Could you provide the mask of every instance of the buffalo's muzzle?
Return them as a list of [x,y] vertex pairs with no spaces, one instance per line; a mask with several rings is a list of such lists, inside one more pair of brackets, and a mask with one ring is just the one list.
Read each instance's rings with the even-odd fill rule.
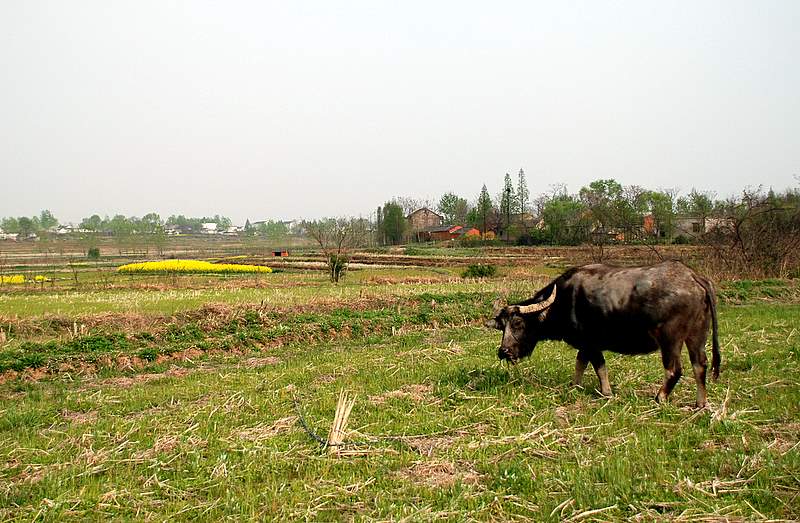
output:
[[516,358],[512,355],[508,349],[501,347],[499,348],[498,349],[498,358],[501,360],[507,360],[512,363],[516,363]]

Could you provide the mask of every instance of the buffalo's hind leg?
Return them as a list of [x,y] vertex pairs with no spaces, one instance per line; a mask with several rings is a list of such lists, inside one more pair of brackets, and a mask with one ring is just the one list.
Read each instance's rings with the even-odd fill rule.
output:
[[682,374],[680,351],[683,344],[683,340],[662,339],[660,342],[662,361],[665,371],[665,375],[663,383],[655,399],[660,403],[667,402],[669,396]]
[[589,363],[589,358],[584,352],[579,350],[576,359],[575,372],[573,382],[573,386],[580,386],[581,384],[584,373]]
[[590,355],[590,360],[594,368],[600,383],[601,393],[604,396],[612,396],[612,391],[609,380],[607,367],[606,366],[604,357],[601,351],[596,351]]
[[707,403],[706,378],[707,364],[707,359],[705,347],[707,336],[707,331],[703,330],[699,335],[687,337],[686,343],[696,382],[697,392],[696,407],[701,409],[705,407]]

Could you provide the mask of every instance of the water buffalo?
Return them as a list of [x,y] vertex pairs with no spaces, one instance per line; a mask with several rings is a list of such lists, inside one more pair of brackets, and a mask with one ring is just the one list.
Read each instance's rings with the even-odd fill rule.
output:
[[665,373],[664,381],[656,397],[657,402],[665,402],[682,374],[680,353],[683,343],[687,346],[697,385],[697,406],[701,408],[707,404],[706,377],[707,361],[705,349],[709,325],[712,325],[712,377],[717,380],[720,369],[720,357],[714,287],[711,282],[680,262],[668,261],[649,266],[637,267],[618,267],[601,264],[592,264],[567,270],[528,300],[496,310],[494,318],[486,322],[486,326],[504,331],[498,357],[513,363],[531,354],[539,340],[562,340],[578,350],[573,383],[579,385],[588,363],[592,364],[597,374],[603,396],[611,393],[603,351],[608,350],[624,354],[646,354],[660,349]]

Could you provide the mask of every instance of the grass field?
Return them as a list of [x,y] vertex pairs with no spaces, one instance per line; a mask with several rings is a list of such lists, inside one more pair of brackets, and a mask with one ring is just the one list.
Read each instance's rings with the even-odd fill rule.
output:
[[[668,406],[652,401],[663,375],[658,355],[625,357],[607,354],[614,397],[606,400],[596,392],[597,378],[588,374],[582,389],[570,387],[575,351],[560,343],[545,343],[524,363],[512,368],[496,361],[497,333],[479,326],[497,296],[522,297],[550,278],[532,267],[503,269],[501,278],[484,281],[459,281],[457,271],[373,270],[354,272],[346,284],[334,287],[314,272],[274,274],[257,286],[189,280],[173,288],[126,288],[68,293],[13,293],[0,296],[6,342],[0,344],[0,367],[8,369],[0,386],[0,520],[217,520],[221,519],[446,521],[591,520],[797,520],[800,515],[800,311],[796,283],[781,281],[725,283],[721,290],[720,325],[723,359],[721,380],[709,386],[710,409],[694,410],[694,379],[682,378]],[[329,454],[298,422],[301,414],[309,428],[325,440],[340,389],[356,397],[343,455]],[[89,324],[88,333],[66,334],[73,320]],[[518,274],[528,274],[528,284],[514,280]]]

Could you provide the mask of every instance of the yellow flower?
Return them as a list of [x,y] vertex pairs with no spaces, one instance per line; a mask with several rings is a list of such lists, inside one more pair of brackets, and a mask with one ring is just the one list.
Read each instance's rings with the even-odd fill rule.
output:
[[23,275],[9,275],[5,276],[0,276],[0,283],[7,284],[21,284],[25,283],[25,279]]
[[163,261],[145,262],[128,264],[118,267],[118,272],[133,274],[140,273],[177,273],[214,274],[255,273],[271,273],[272,269],[266,266],[231,264],[215,264],[204,261],[192,260],[165,260]]

